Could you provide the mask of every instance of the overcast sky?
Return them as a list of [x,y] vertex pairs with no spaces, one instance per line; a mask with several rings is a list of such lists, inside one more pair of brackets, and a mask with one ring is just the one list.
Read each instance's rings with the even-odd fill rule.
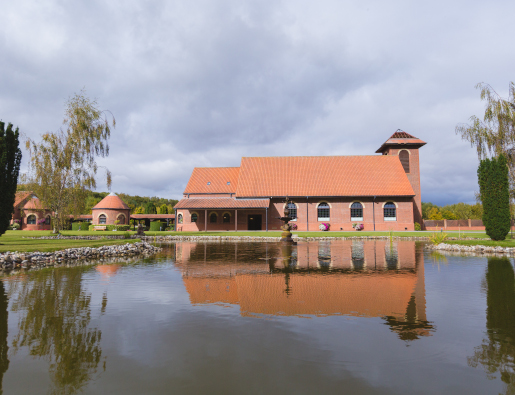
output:
[[[98,162],[113,171],[112,191],[179,199],[195,166],[239,166],[241,156],[310,155],[370,155],[399,128],[429,143],[421,149],[422,200],[442,204],[474,201],[478,160],[474,149],[454,133],[456,125],[474,115],[483,116],[484,106],[474,85],[485,81],[506,98],[509,82],[514,80],[515,51],[512,42],[515,1],[432,1],[428,3],[409,1],[282,1],[278,0],[108,1],[0,1],[2,13],[0,35],[0,119],[18,126],[26,136],[37,139],[41,133],[57,131],[62,124],[65,100],[84,87],[90,98],[96,98],[101,109],[112,111],[118,124],[110,139],[111,156]],[[104,179],[98,180],[99,191],[107,190]],[[25,153],[22,165],[25,169],[29,156]]]

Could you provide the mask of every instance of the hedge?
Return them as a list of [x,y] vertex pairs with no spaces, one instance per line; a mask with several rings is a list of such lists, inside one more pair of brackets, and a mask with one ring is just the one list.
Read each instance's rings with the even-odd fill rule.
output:
[[163,230],[167,227],[166,222],[154,221],[152,222],[150,222],[150,231],[160,231],[162,227]]
[[[72,225],[72,230],[74,231],[78,231],[80,230],[85,231],[89,230],[90,223],[88,222],[73,222]],[[78,228],[80,227],[81,229]]]

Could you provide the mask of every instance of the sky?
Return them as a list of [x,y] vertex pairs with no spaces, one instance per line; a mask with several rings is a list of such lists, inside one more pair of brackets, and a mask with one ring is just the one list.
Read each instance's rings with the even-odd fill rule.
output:
[[[66,100],[84,88],[88,97],[97,100],[99,109],[111,111],[117,124],[110,137],[110,155],[97,161],[113,173],[112,192],[180,199],[194,167],[213,166],[239,166],[242,156],[370,155],[399,128],[427,142],[420,153],[422,199],[439,205],[475,201],[478,159],[475,149],[454,132],[458,124],[467,123],[472,115],[484,116],[484,105],[475,86],[482,81],[489,84],[502,96],[507,98],[509,82],[514,80],[515,51],[511,42],[515,1],[433,1],[428,3],[408,1],[277,0],[105,1],[14,1],[0,0],[2,19],[0,26],[0,119],[18,126],[24,137],[38,140],[43,133],[57,131],[62,125]],[[98,191],[107,191],[104,174],[99,172]],[[28,153],[24,151],[22,171],[27,171]]]

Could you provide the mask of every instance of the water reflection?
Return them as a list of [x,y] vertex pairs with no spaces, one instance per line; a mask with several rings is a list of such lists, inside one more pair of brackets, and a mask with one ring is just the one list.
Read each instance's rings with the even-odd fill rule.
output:
[[515,394],[515,274],[511,263],[508,258],[493,257],[488,259],[485,285],[487,296],[487,310],[486,315],[487,337],[480,346],[475,348],[474,355],[468,358],[469,365],[473,367],[482,366],[490,378],[495,378],[497,372],[506,386],[506,394]]
[[[15,353],[22,347],[27,347],[31,356],[48,359],[50,366],[49,371],[53,387],[51,393],[66,394],[75,393],[85,386],[95,373],[99,364],[102,352],[100,347],[101,331],[90,327],[91,313],[91,295],[83,290],[82,283],[83,272],[89,269],[82,267],[75,267],[56,270],[43,270],[32,273],[30,277],[10,282],[9,286],[13,312],[19,312],[18,331],[14,337],[12,348]],[[2,304],[1,311],[6,311]]]
[[8,345],[7,341],[8,329],[8,300],[7,295],[5,291],[3,282],[0,280],[0,394],[3,394],[2,385],[4,373],[7,371],[9,365],[8,354]]
[[386,324],[403,340],[408,341],[430,335],[434,328],[426,319],[423,254],[421,250],[417,250],[414,242],[360,241],[319,241],[299,244],[295,247],[288,244],[262,243],[235,244],[229,243],[179,243],[175,245],[176,266],[181,269],[186,288],[192,304],[225,303],[239,305],[241,316],[271,315],[304,316],[346,315],[383,318]]

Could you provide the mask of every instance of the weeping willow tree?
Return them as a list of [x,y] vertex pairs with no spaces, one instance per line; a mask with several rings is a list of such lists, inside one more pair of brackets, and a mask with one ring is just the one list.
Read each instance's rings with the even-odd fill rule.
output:
[[[97,102],[86,97],[84,90],[67,100],[63,127],[56,132],[43,134],[40,143],[28,138],[26,146],[30,153],[29,172],[27,178],[29,188],[38,196],[44,206],[52,211],[54,232],[58,232],[68,220],[70,215],[76,216],[84,212],[88,190],[96,189],[96,180],[99,167],[96,162],[97,157],[107,157],[109,153],[108,140],[110,136],[111,127],[115,127],[115,121],[111,114],[97,109]],[[105,169],[107,185],[110,189],[111,181],[111,175],[108,169]]]
[[511,196],[514,197],[515,183],[515,85],[512,81],[509,85],[508,98],[502,98],[490,85],[483,83],[477,84],[475,88],[480,89],[480,99],[486,102],[485,112],[482,119],[472,115],[469,124],[460,124],[455,127],[456,134],[461,135],[462,138],[470,142],[472,146],[476,148],[479,159],[484,159],[488,157],[497,157],[503,153],[506,157],[508,162],[511,190]]

